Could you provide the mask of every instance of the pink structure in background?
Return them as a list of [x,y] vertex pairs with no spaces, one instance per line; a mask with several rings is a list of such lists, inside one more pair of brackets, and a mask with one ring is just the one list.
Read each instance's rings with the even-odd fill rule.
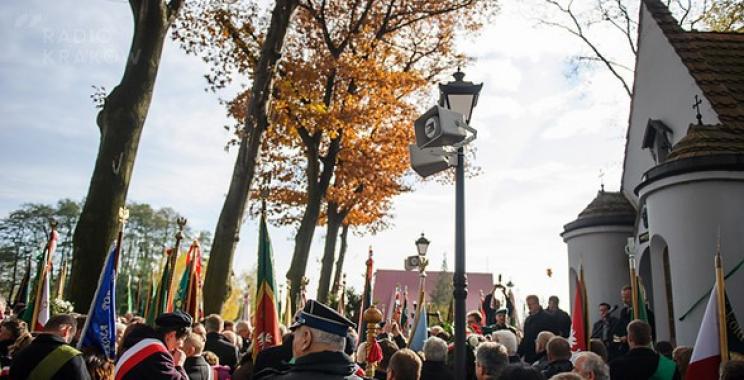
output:
[[[373,303],[377,303],[379,310],[387,310],[387,305],[390,301],[391,295],[394,291],[396,285],[401,285],[401,292],[407,285],[408,289],[408,299],[411,304],[417,300],[419,292],[419,275],[418,271],[412,271],[380,269],[376,271],[374,278],[373,293]],[[480,310],[480,289],[485,294],[491,293],[494,285],[492,273],[467,273],[468,287],[468,295],[466,301],[466,307],[467,311],[476,310]],[[431,295],[435,288],[440,276],[444,276],[452,282],[453,272],[427,271],[426,275],[425,289],[427,297],[427,302],[431,300]]]

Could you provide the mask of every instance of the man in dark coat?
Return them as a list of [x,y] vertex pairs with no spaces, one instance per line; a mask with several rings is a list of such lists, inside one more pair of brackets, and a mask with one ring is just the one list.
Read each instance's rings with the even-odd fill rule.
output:
[[557,374],[566,372],[570,372],[573,370],[573,366],[570,360],[571,356],[571,348],[569,343],[564,337],[556,336],[551,338],[547,345],[547,354],[549,362],[541,372],[548,379]]
[[156,328],[154,329],[144,324],[139,324],[132,328],[122,343],[121,353],[116,364],[115,373],[116,379],[127,380],[189,380],[183,368],[186,356],[181,347],[185,338],[189,335],[192,318],[187,314],[180,311],[162,314],[155,320]]
[[446,362],[448,351],[448,346],[446,341],[436,337],[431,337],[425,340],[423,348],[425,360],[423,361],[420,380],[451,380],[455,378],[451,370],[446,366]]
[[186,358],[183,367],[190,380],[208,380],[214,378],[211,366],[202,355],[204,347],[204,342],[201,336],[195,333],[191,333],[184,342],[183,350],[186,355]]
[[569,338],[571,327],[571,317],[563,310],[559,309],[559,298],[556,296],[550,296],[549,299],[548,307],[546,311],[552,318],[554,326],[554,329],[558,330],[557,334],[565,338]]
[[671,360],[655,352],[650,347],[652,340],[652,330],[649,324],[640,320],[634,320],[627,326],[627,341],[630,348],[627,354],[615,359],[610,362],[610,378],[614,380],[645,380],[649,379],[670,380],[679,380],[680,376],[675,363]]
[[524,328],[524,335],[518,349],[518,354],[523,358],[526,363],[533,363],[537,358],[535,351],[535,341],[538,334],[542,331],[550,331],[557,335],[559,334],[553,323],[550,315],[545,312],[539,303],[539,298],[535,295],[528,295],[526,300],[529,311],[529,316],[525,319]]
[[611,308],[609,304],[603,302],[599,306],[599,313],[600,319],[594,323],[591,335],[591,338],[599,339],[604,343],[605,347],[609,347],[612,342],[613,344],[613,336],[616,326],[619,322],[616,317],[611,316],[609,312]]
[[90,377],[81,353],[68,344],[75,335],[76,329],[75,318],[68,314],[59,314],[50,318],[44,327],[43,332],[36,337],[30,344],[16,355],[10,368],[9,374],[11,379],[35,379],[86,380]]
[[330,380],[360,380],[361,378],[355,374],[355,365],[349,356],[344,353],[348,328],[356,328],[356,325],[332,309],[313,300],[308,300],[304,307],[295,318],[295,322],[290,328],[293,332],[293,342],[292,347],[294,363],[289,370],[282,372],[271,369],[267,369],[256,375],[257,379],[292,380],[297,379]]
[[204,325],[207,332],[206,342],[204,350],[215,353],[218,356],[220,365],[225,365],[230,368],[230,372],[234,371],[238,361],[239,353],[237,347],[221,334],[224,324],[222,317],[216,314],[212,314],[206,318]]
[[290,368],[289,362],[291,361],[292,357],[293,334],[287,334],[283,337],[281,345],[267,348],[261,351],[257,354],[254,366],[254,373],[258,373],[265,369],[270,368],[280,372],[284,372]]

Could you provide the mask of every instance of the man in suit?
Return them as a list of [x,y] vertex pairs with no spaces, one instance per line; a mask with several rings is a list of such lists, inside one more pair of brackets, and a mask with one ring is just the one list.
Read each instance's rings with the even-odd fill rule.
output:
[[615,327],[618,323],[618,319],[610,314],[609,312],[611,308],[609,304],[602,302],[599,306],[599,313],[600,319],[594,323],[592,331],[591,338],[599,339],[604,343],[606,347],[609,347],[613,340],[613,334]]
[[202,355],[204,347],[204,342],[201,336],[195,333],[191,333],[186,338],[183,345],[183,350],[186,355],[186,358],[183,367],[189,378],[189,380],[208,380],[214,378],[212,368]]
[[650,346],[652,342],[652,331],[649,324],[640,320],[634,320],[627,325],[627,341],[630,349],[626,355],[615,359],[610,362],[610,378],[614,380],[645,380],[649,379],[670,380],[679,380],[680,376],[675,363],[671,360],[655,352]]
[[220,364],[228,366],[231,372],[234,371],[237,364],[239,355],[237,347],[221,334],[224,327],[224,322],[221,316],[213,314],[207,317],[204,323],[207,334],[204,350],[212,352],[218,356]]

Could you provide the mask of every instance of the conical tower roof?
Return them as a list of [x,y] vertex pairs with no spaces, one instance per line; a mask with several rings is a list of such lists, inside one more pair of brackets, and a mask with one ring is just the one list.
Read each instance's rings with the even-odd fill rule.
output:
[[621,192],[613,192],[600,190],[595,198],[590,203],[578,216],[575,220],[565,225],[563,234],[581,228],[597,226],[609,226],[613,225],[630,226],[634,225],[636,216],[636,212],[634,208]]

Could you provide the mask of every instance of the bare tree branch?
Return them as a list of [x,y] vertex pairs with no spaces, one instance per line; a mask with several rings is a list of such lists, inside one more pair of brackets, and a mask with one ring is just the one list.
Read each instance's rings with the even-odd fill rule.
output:
[[565,6],[561,5],[557,0],[545,0],[545,2],[554,6],[571,20],[571,26],[567,26],[563,24],[556,22],[544,20],[539,20],[540,23],[561,29],[577,37],[583,41],[585,45],[591,49],[594,54],[620,83],[628,96],[632,96],[632,92],[629,85],[624,77],[620,75],[611,61],[585,33],[581,23],[575,13],[571,8],[573,2],[571,1]]

